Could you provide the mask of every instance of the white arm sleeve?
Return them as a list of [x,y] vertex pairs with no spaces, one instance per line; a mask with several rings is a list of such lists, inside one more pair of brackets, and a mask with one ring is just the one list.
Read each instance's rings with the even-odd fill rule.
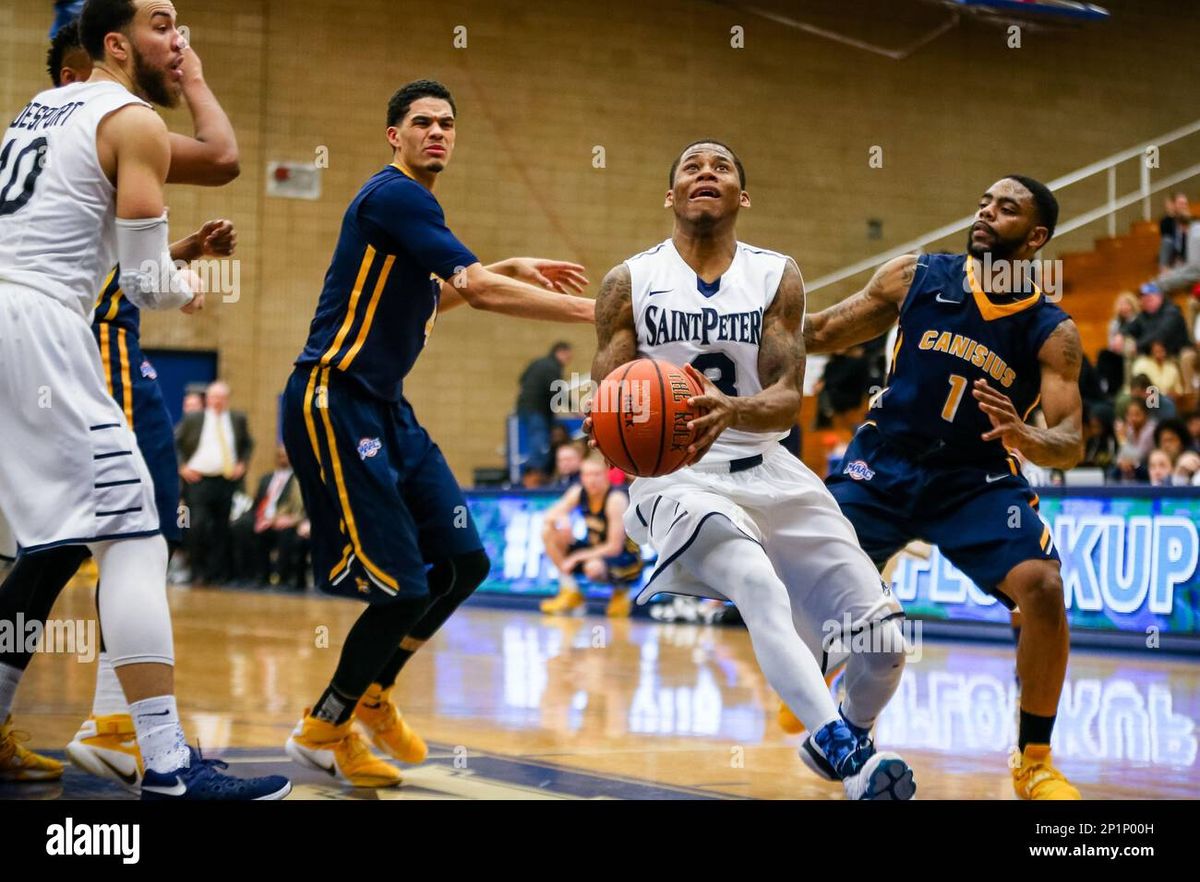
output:
[[192,301],[194,293],[188,279],[177,270],[170,256],[166,214],[159,218],[131,220],[116,218],[116,233],[120,272],[120,286],[126,297],[140,309],[165,310],[183,307]]

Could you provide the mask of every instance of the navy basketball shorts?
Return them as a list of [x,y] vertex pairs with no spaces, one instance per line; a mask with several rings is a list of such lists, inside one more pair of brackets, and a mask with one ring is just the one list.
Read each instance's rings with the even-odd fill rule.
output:
[[99,344],[109,392],[120,407],[134,433],[152,479],[162,535],[170,542],[180,542],[182,537],[179,515],[180,483],[173,425],[152,364],[141,352],[137,336],[120,327],[101,324],[92,328]]
[[888,442],[872,423],[860,427],[836,472],[825,481],[842,511],[855,528],[861,546],[879,568],[910,541],[917,538],[938,546],[944,556],[981,588],[1012,609],[1015,603],[998,589],[1012,568],[1027,560],[1059,560],[1049,525],[1037,513],[1038,497],[1009,458],[985,467],[920,464]]
[[440,450],[417,422],[407,401],[388,402],[366,394],[358,386],[329,367],[305,365],[296,367],[285,389],[283,421],[284,442],[301,489],[311,527],[311,549],[316,585],[326,592],[373,602],[425,598],[429,595],[426,574],[430,564],[483,549],[482,543],[461,491]]

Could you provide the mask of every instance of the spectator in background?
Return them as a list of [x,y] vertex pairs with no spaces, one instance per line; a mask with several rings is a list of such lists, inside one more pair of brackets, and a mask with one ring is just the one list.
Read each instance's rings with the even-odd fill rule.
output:
[[181,408],[183,416],[185,417],[191,414],[202,413],[205,408],[204,397],[202,393],[193,391],[185,393]]
[[871,366],[863,346],[856,346],[849,349],[835,353],[828,360],[821,379],[816,386],[819,410],[816,428],[827,428],[833,425],[835,419],[853,413],[861,407],[870,386]]
[[553,488],[562,491],[566,490],[579,482],[580,471],[584,457],[582,448],[576,443],[562,444],[556,451],[555,458],[555,479]]
[[1186,261],[1187,255],[1187,236],[1190,219],[1190,208],[1188,197],[1183,192],[1175,192],[1168,197],[1165,205],[1166,213],[1160,221],[1160,234],[1161,238],[1159,262],[1160,271],[1166,272]]
[[1173,467],[1186,448],[1187,429],[1183,422],[1177,419],[1159,422],[1153,433],[1153,442],[1154,448],[1162,450],[1169,456]]
[[1176,418],[1177,414],[1177,409],[1172,398],[1162,393],[1157,387],[1152,384],[1147,376],[1143,374],[1137,374],[1131,381],[1129,391],[1117,396],[1115,409],[1115,413],[1124,413],[1125,407],[1131,399],[1138,399],[1145,405],[1151,418],[1157,421]]
[[[1166,298],[1163,290],[1174,290],[1152,284],[1145,284],[1141,288],[1141,314],[1129,324],[1130,337],[1136,343],[1136,351],[1140,355],[1150,355],[1150,344],[1159,339],[1166,345],[1166,354],[1180,361],[1180,372],[1183,378],[1183,388],[1189,392],[1194,389],[1196,373],[1196,354],[1195,345],[1179,307]],[[1188,284],[1200,283],[1200,258],[1196,258],[1196,276]],[[1200,252],[1200,241],[1190,245],[1192,255]],[[1192,223],[1192,229],[1200,233],[1200,223]]]
[[1127,343],[1131,340],[1138,354],[1149,354],[1151,344],[1156,340],[1163,342],[1170,356],[1178,357],[1183,349],[1192,345],[1186,323],[1178,307],[1166,298],[1161,290],[1151,285],[1143,287],[1140,296],[1141,312],[1129,322],[1125,336]]
[[573,347],[567,342],[557,342],[547,355],[531,362],[524,370],[519,381],[520,388],[516,408],[519,424],[529,452],[521,470],[526,486],[536,487],[543,483],[551,468],[550,449],[551,429],[555,422],[552,404],[555,392],[554,385],[561,380],[563,372],[573,357]]
[[1187,449],[1200,452],[1200,412],[1191,412],[1184,419],[1187,432],[1185,439],[1185,445]]
[[1130,378],[1131,359],[1126,358],[1126,351],[1134,345],[1128,342],[1134,338],[1129,328],[1133,321],[1141,312],[1137,296],[1127,291],[1118,295],[1114,305],[1114,314],[1108,323],[1107,347],[1098,354],[1096,368],[1100,374],[1106,394],[1110,396],[1114,395],[1126,386]]
[[183,542],[188,553],[193,581],[220,583],[231,579],[230,515],[234,493],[241,485],[253,444],[244,413],[229,411],[229,386],[217,380],[206,389],[204,411],[187,415],[176,429],[176,444],[181,464],[180,475],[185,483],[184,498],[189,514],[189,526]]
[[550,458],[551,462],[556,462],[557,452],[562,445],[572,443],[572,439],[565,425],[561,422],[556,421],[552,423],[550,434]]
[[1148,354],[1139,356],[1134,362],[1132,369],[1133,374],[1143,376],[1149,381],[1149,385],[1156,388],[1160,394],[1171,396],[1173,399],[1184,393],[1184,389],[1179,367],[1176,361],[1168,356],[1166,345],[1160,340],[1150,341]]
[[261,477],[252,508],[234,522],[232,529],[233,537],[234,570],[238,581],[249,580],[259,585],[278,584],[298,590],[306,589],[306,564],[309,528],[299,487],[284,447],[277,446],[275,470]]
[[1200,223],[1190,222],[1187,226],[1186,240],[1184,246],[1186,256],[1184,260],[1173,268],[1160,273],[1149,285],[1142,286],[1144,291],[1147,287],[1170,294],[1176,291],[1189,289],[1200,282]]
[[1155,449],[1149,455],[1147,465],[1147,472],[1148,480],[1151,486],[1172,486],[1172,475],[1174,468],[1168,454],[1162,450]]
[[1117,422],[1114,426],[1119,445],[1114,477],[1122,481],[1144,480],[1146,459],[1153,447],[1156,423],[1150,419],[1144,401],[1138,398],[1132,398],[1126,406],[1123,420]]
[[1080,465],[1086,467],[1099,468],[1107,472],[1115,465],[1118,444],[1114,432],[1111,410],[1097,410],[1089,408],[1084,423],[1085,453]]
[[1182,486],[1200,484],[1200,453],[1188,450],[1181,454],[1175,465],[1175,470],[1173,475],[1174,483]]
[[1085,354],[1082,354],[1078,384],[1081,398],[1086,411],[1106,411],[1110,422],[1114,414],[1112,399],[1114,393],[1108,391],[1104,380]]

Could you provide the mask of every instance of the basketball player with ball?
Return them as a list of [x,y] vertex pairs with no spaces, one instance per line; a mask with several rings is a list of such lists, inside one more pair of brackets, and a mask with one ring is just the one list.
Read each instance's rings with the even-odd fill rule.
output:
[[[916,791],[911,768],[896,754],[876,751],[869,732],[899,683],[904,663],[901,605],[889,595],[851,527],[821,480],[778,443],[794,425],[801,403],[805,356],[802,331],[806,299],[800,270],[789,257],[737,241],[735,228],[739,210],[750,207],[743,165],[730,148],[712,140],[689,144],[671,166],[665,206],[674,212],[672,237],[610,270],[595,305],[598,347],[591,376],[606,378],[598,390],[586,428],[607,458],[634,475],[625,522],[630,537],[659,551],[659,564],[637,599],[639,605],[661,592],[727,599],[740,609],[765,678],[810,732],[799,755],[814,772],[841,783],[852,799],[910,799]],[[822,676],[836,640],[855,649],[847,662],[845,702],[837,708]]]

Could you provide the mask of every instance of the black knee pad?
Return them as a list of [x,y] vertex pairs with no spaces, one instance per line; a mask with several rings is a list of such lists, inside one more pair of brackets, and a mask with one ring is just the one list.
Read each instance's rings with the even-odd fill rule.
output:
[[454,559],[457,575],[454,592],[461,596],[469,596],[481,585],[488,575],[490,568],[490,559],[483,549],[459,556]]
[[457,601],[469,596],[485,579],[490,568],[490,560],[484,551],[480,550],[460,555],[437,562],[431,568],[427,577],[432,601],[437,602],[443,598],[452,597]]

